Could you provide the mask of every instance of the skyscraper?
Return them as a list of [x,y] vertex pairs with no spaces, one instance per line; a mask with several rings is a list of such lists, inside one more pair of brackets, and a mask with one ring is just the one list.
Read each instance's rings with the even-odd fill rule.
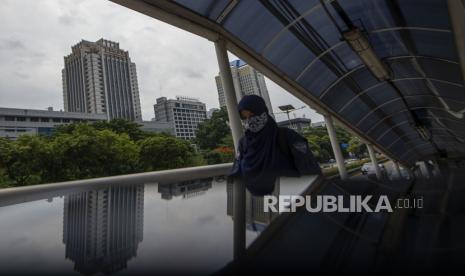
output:
[[[264,99],[269,111],[270,115],[272,115],[272,108],[271,103],[265,81],[264,76],[242,60],[237,60],[230,62],[231,68],[231,72],[235,89],[236,95],[238,101],[245,95],[252,95],[252,94],[260,96]],[[220,107],[226,106],[226,101],[221,78],[218,74],[215,78],[219,99]]]
[[64,106],[64,110],[71,112],[94,113],[106,113],[108,119],[119,118],[123,118],[132,121],[142,121],[136,69],[135,63],[131,62],[128,51],[121,50],[118,43],[103,39],[101,39],[96,42],[92,42],[83,40],[72,47],[72,53],[64,57],[64,68],[62,71]]
[[195,138],[195,132],[199,123],[203,122],[206,118],[207,114],[205,103],[200,102],[198,99],[180,96],[177,96],[176,99],[168,99],[164,97],[157,98],[154,106],[155,120],[158,122],[169,122],[173,124],[176,137],[187,139]]

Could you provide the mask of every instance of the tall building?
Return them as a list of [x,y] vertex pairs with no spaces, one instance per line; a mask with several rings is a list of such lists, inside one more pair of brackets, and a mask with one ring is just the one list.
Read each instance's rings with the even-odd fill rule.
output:
[[195,137],[195,131],[197,130],[198,124],[204,121],[207,116],[206,105],[197,99],[188,97],[176,96],[176,99],[168,99],[164,97],[157,98],[154,106],[155,120],[159,122],[169,122],[173,124],[174,128],[175,136],[184,139],[191,139]]
[[[231,67],[231,72],[235,89],[236,95],[238,101],[245,95],[252,95],[252,94],[260,96],[264,99],[267,106],[270,114],[274,117],[272,113],[272,108],[271,103],[266,85],[264,76],[259,72],[243,61],[241,60],[235,60],[230,63]],[[222,83],[220,75],[215,77],[219,100],[220,107],[226,106],[226,101]]]
[[86,275],[97,273],[110,274],[126,268],[128,260],[137,255],[138,245],[143,239],[143,232],[144,184],[133,185],[111,186],[65,196],[64,202],[63,233],[63,242],[66,246],[65,257],[73,261],[75,270]]
[[72,47],[72,53],[64,57],[64,68],[62,71],[64,110],[71,112],[94,113],[103,113],[107,114],[107,119],[122,118],[132,121],[142,121],[139,93],[135,63],[131,62],[128,51],[121,50],[118,43],[103,39],[101,39],[96,42],[92,42],[83,40]]

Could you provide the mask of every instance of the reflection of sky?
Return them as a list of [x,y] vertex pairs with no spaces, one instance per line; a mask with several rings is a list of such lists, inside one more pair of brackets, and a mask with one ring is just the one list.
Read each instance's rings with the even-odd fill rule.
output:
[[72,270],[72,263],[64,259],[64,246],[62,243],[63,211],[63,198],[54,198],[53,202],[50,203],[45,200],[31,202],[4,207],[0,207],[0,275],[7,275],[16,272],[30,272],[38,273],[66,271]]
[[[127,269],[119,272],[123,274],[141,271],[199,272],[206,273],[212,273],[219,269],[232,259],[233,253],[233,219],[227,215],[227,202],[226,181],[218,182],[213,180],[212,187],[201,194],[187,198],[179,197],[173,197],[169,200],[162,199],[157,184],[145,184],[144,195],[144,202],[143,241],[138,245],[137,256],[129,259]],[[0,275],[15,272],[67,272],[73,272],[74,263],[70,260],[65,259],[65,245],[62,241],[63,237],[63,198],[57,197],[51,202],[43,200],[13,205],[0,208]],[[287,179],[281,182],[281,194],[289,194],[291,190],[298,193],[304,188],[308,180]],[[248,244],[259,235],[265,226],[261,226],[256,233],[252,227],[247,230],[247,240]]]

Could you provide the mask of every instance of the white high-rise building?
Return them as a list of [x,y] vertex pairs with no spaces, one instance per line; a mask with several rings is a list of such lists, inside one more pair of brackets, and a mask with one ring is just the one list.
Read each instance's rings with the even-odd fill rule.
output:
[[180,96],[176,96],[176,99],[168,99],[164,97],[157,98],[154,106],[155,120],[158,122],[169,122],[174,126],[175,136],[184,139],[190,139],[195,138],[195,131],[197,130],[198,124],[204,121],[207,117],[206,105],[198,100],[198,99]]
[[[230,62],[231,68],[231,72],[235,89],[236,95],[238,102],[245,95],[252,95],[252,94],[260,96],[263,98],[268,108],[270,114],[274,117],[272,113],[273,112],[268,92],[263,74],[262,74],[243,61],[241,60],[237,60]],[[221,78],[218,74],[215,78],[219,99],[220,107],[226,106],[226,101]]]
[[101,39],[96,42],[92,42],[83,40],[72,47],[72,53],[64,57],[64,68],[62,71],[64,106],[64,110],[71,112],[94,113],[106,113],[108,119],[119,118],[123,118],[132,121],[142,121],[139,93],[135,63],[131,62],[128,51],[121,50],[118,43],[103,39]]

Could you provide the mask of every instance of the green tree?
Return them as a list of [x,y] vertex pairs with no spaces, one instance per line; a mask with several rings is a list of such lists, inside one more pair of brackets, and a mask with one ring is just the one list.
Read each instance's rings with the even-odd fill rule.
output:
[[124,119],[113,119],[110,121],[99,121],[92,124],[96,129],[101,130],[107,129],[119,134],[127,134],[131,140],[136,141],[142,140],[147,137],[147,133],[140,129],[141,125],[134,122],[128,121]]
[[206,160],[208,164],[218,164],[232,162],[234,161],[234,156],[235,154],[233,148],[229,147],[226,147],[222,146],[210,151],[204,153],[204,157]]
[[[318,162],[326,162],[334,156],[330,140],[327,131],[326,127],[317,127],[315,128],[308,128],[304,129],[304,135],[310,143],[312,143],[316,146],[312,150],[317,158]],[[340,144],[348,144],[352,136],[349,132],[340,127],[336,126],[335,131],[336,131],[336,135]],[[348,156],[348,150],[341,147],[341,150],[344,156]]]
[[67,124],[57,126],[55,131],[55,135],[59,136],[61,134],[70,134],[78,127],[82,125],[90,126],[98,130],[110,130],[118,134],[127,134],[131,140],[136,141],[140,140],[150,135],[140,129],[141,125],[134,122],[128,121],[124,119],[113,119],[110,121],[99,121],[90,123],[86,122]]
[[352,153],[357,157],[359,158],[365,155],[367,151],[366,146],[365,144],[361,142],[361,141],[358,137],[354,136],[349,141],[349,146],[347,150]]
[[179,168],[196,165],[198,164],[198,156],[194,149],[188,141],[174,137],[155,136],[144,139],[139,142],[140,150],[140,161],[144,170],[148,171]]
[[138,155],[139,153],[137,145],[131,140],[127,134],[118,134],[107,129],[102,130],[98,130],[86,124],[78,124],[70,134],[66,133],[59,135],[52,142],[53,152],[58,158],[60,168],[57,170],[56,166],[52,166],[54,169],[50,171],[50,177],[59,180],[71,180],[122,174],[131,173],[137,171],[138,167]]
[[228,125],[228,116],[226,108],[224,107],[219,110],[214,112],[213,113],[211,118],[204,121],[198,125],[198,129],[196,131],[196,137],[193,142],[198,145],[202,150],[212,150],[216,148],[221,145],[222,139],[231,133],[230,129]]
[[9,179],[13,180],[18,186],[41,183],[46,177],[47,173],[46,160],[50,159],[52,155],[51,149],[45,137],[34,135],[21,135],[17,141],[6,141],[3,138],[0,143],[1,150],[0,161],[2,169],[6,174]]

